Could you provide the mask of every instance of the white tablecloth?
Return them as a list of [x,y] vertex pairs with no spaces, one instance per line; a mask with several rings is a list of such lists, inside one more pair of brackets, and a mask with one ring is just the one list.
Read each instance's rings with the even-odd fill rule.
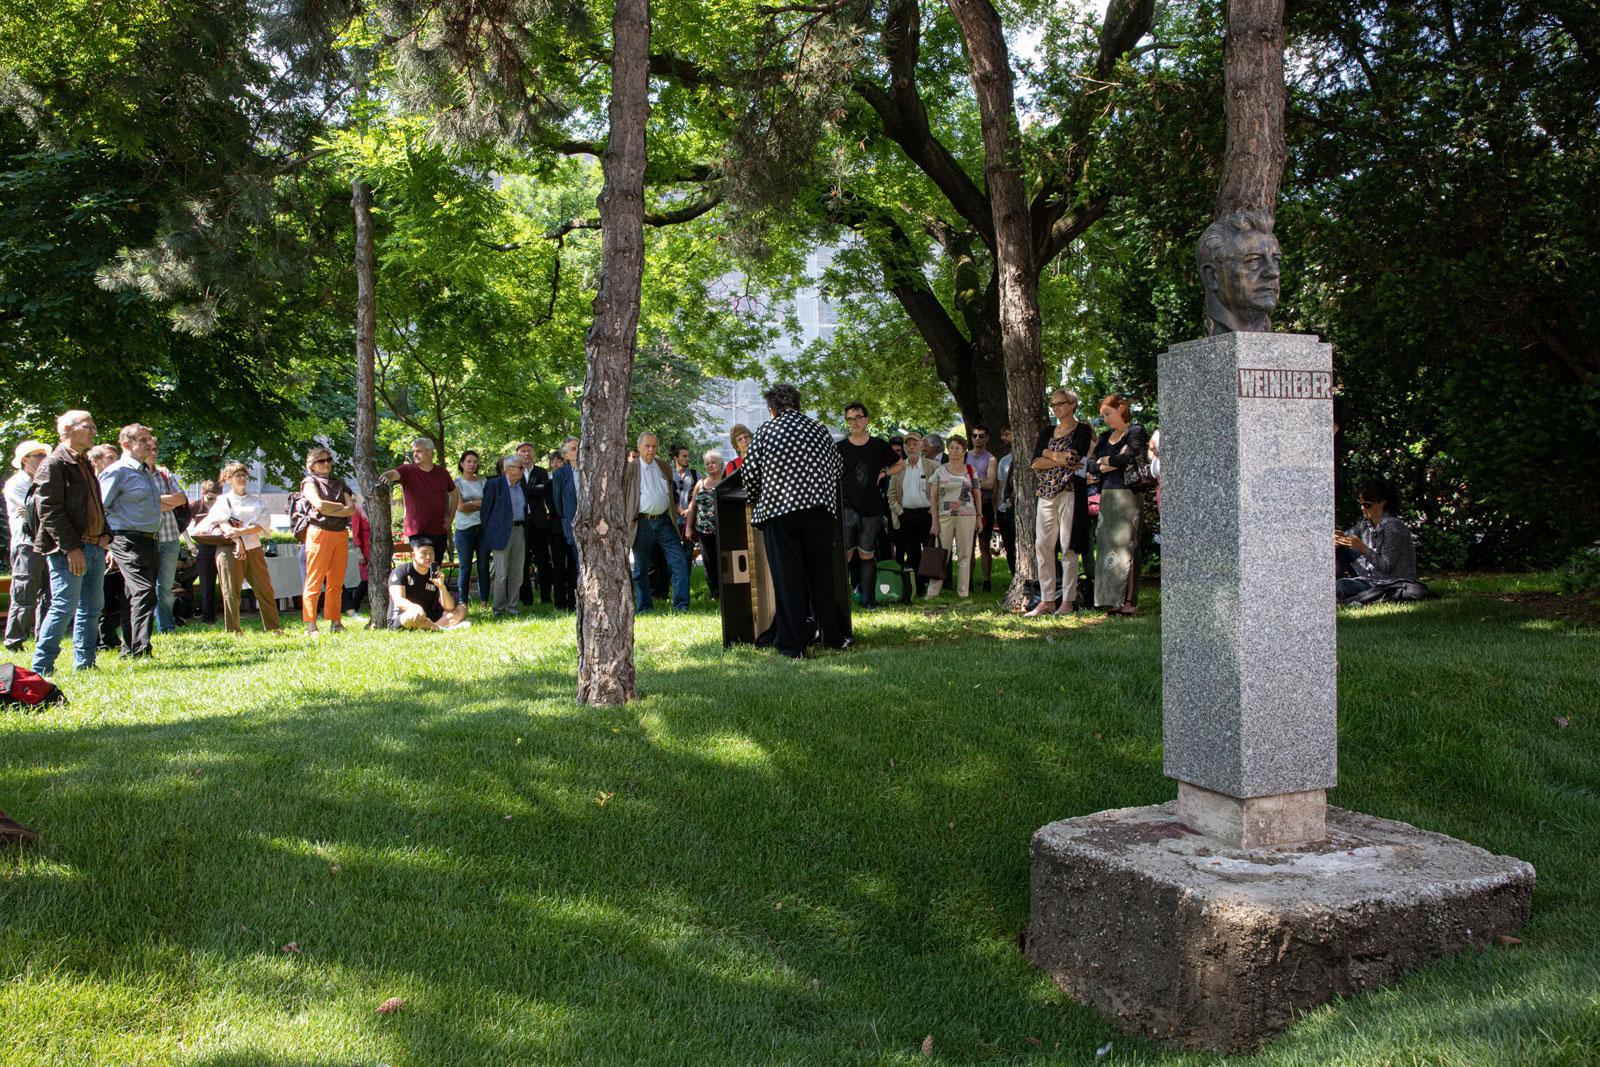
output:
[[[268,555],[265,560],[275,596],[280,605],[302,594],[304,583],[303,573],[299,560],[300,544],[276,544],[277,556]],[[359,567],[353,547],[349,554],[343,584],[344,588],[354,588],[359,582]]]

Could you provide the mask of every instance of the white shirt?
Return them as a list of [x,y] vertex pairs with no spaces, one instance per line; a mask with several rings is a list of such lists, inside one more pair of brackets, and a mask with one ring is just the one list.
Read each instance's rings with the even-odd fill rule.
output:
[[655,517],[666,512],[672,502],[672,493],[656,462],[646,462],[640,458],[641,467],[639,513]]
[[26,494],[33,478],[25,470],[19,469],[4,484],[4,497],[9,524],[11,544],[13,548],[24,541],[22,530]]
[[[207,529],[200,532],[219,533],[232,526],[227,520],[232,519],[237,521],[241,527],[256,525],[266,528],[268,524],[268,513],[260,497],[251,495],[235,495],[231,490],[220,495],[206,518]],[[260,547],[260,536],[252,532],[240,539],[246,550]]]
[[907,462],[902,483],[902,508],[928,508],[930,503],[926,490],[926,479],[920,459],[914,462]]

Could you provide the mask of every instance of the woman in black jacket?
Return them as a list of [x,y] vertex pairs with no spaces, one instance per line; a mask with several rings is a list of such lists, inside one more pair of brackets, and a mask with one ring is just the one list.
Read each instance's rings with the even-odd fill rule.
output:
[[1140,521],[1143,502],[1143,492],[1126,487],[1123,471],[1136,459],[1146,455],[1150,437],[1142,426],[1132,421],[1131,405],[1121,394],[1113,393],[1103,400],[1099,411],[1108,428],[1099,438],[1088,458],[1089,476],[1098,478],[1100,487],[1099,517],[1096,540],[1097,558],[1095,606],[1107,608],[1110,614],[1134,615],[1137,609]]

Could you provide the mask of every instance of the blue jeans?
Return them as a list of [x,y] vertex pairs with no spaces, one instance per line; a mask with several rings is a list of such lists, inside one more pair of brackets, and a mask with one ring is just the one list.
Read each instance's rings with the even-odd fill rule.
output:
[[157,596],[156,629],[159,634],[169,634],[175,632],[177,626],[173,613],[175,595],[173,587],[178,567],[181,542],[175,540],[157,542],[158,562],[156,584]]
[[106,550],[98,546],[85,545],[82,550],[85,566],[83,575],[71,575],[66,554],[57,551],[46,556],[50,577],[52,600],[35,647],[31,669],[41,674],[52,673],[64,638],[71,627],[74,647],[74,670],[94,669],[99,637],[99,619],[103,602],[106,567]]
[[454,541],[458,565],[457,600],[463,604],[469,601],[470,578],[473,570],[473,560],[476,559],[481,604],[485,607],[489,607],[491,589],[489,553],[482,548],[483,530],[481,523],[455,530]]
[[653,605],[649,579],[649,568],[653,547],[659,543],[668,564],[675,610],[687,611],[689,607],[689,568],[677,533],[668,517],[664,514],[653,518],[643,518],[639,520],[633,546],[633,579],[636,597],[636,612],[649,611]]

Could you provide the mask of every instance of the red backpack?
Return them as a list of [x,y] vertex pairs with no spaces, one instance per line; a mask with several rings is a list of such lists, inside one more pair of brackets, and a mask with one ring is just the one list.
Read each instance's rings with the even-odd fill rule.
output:
[[68,701],[62,690],[51,682],[32,670],[12,664],[0,664],[0,707],[18,706],[25,707],[42,707],[64,704]]

